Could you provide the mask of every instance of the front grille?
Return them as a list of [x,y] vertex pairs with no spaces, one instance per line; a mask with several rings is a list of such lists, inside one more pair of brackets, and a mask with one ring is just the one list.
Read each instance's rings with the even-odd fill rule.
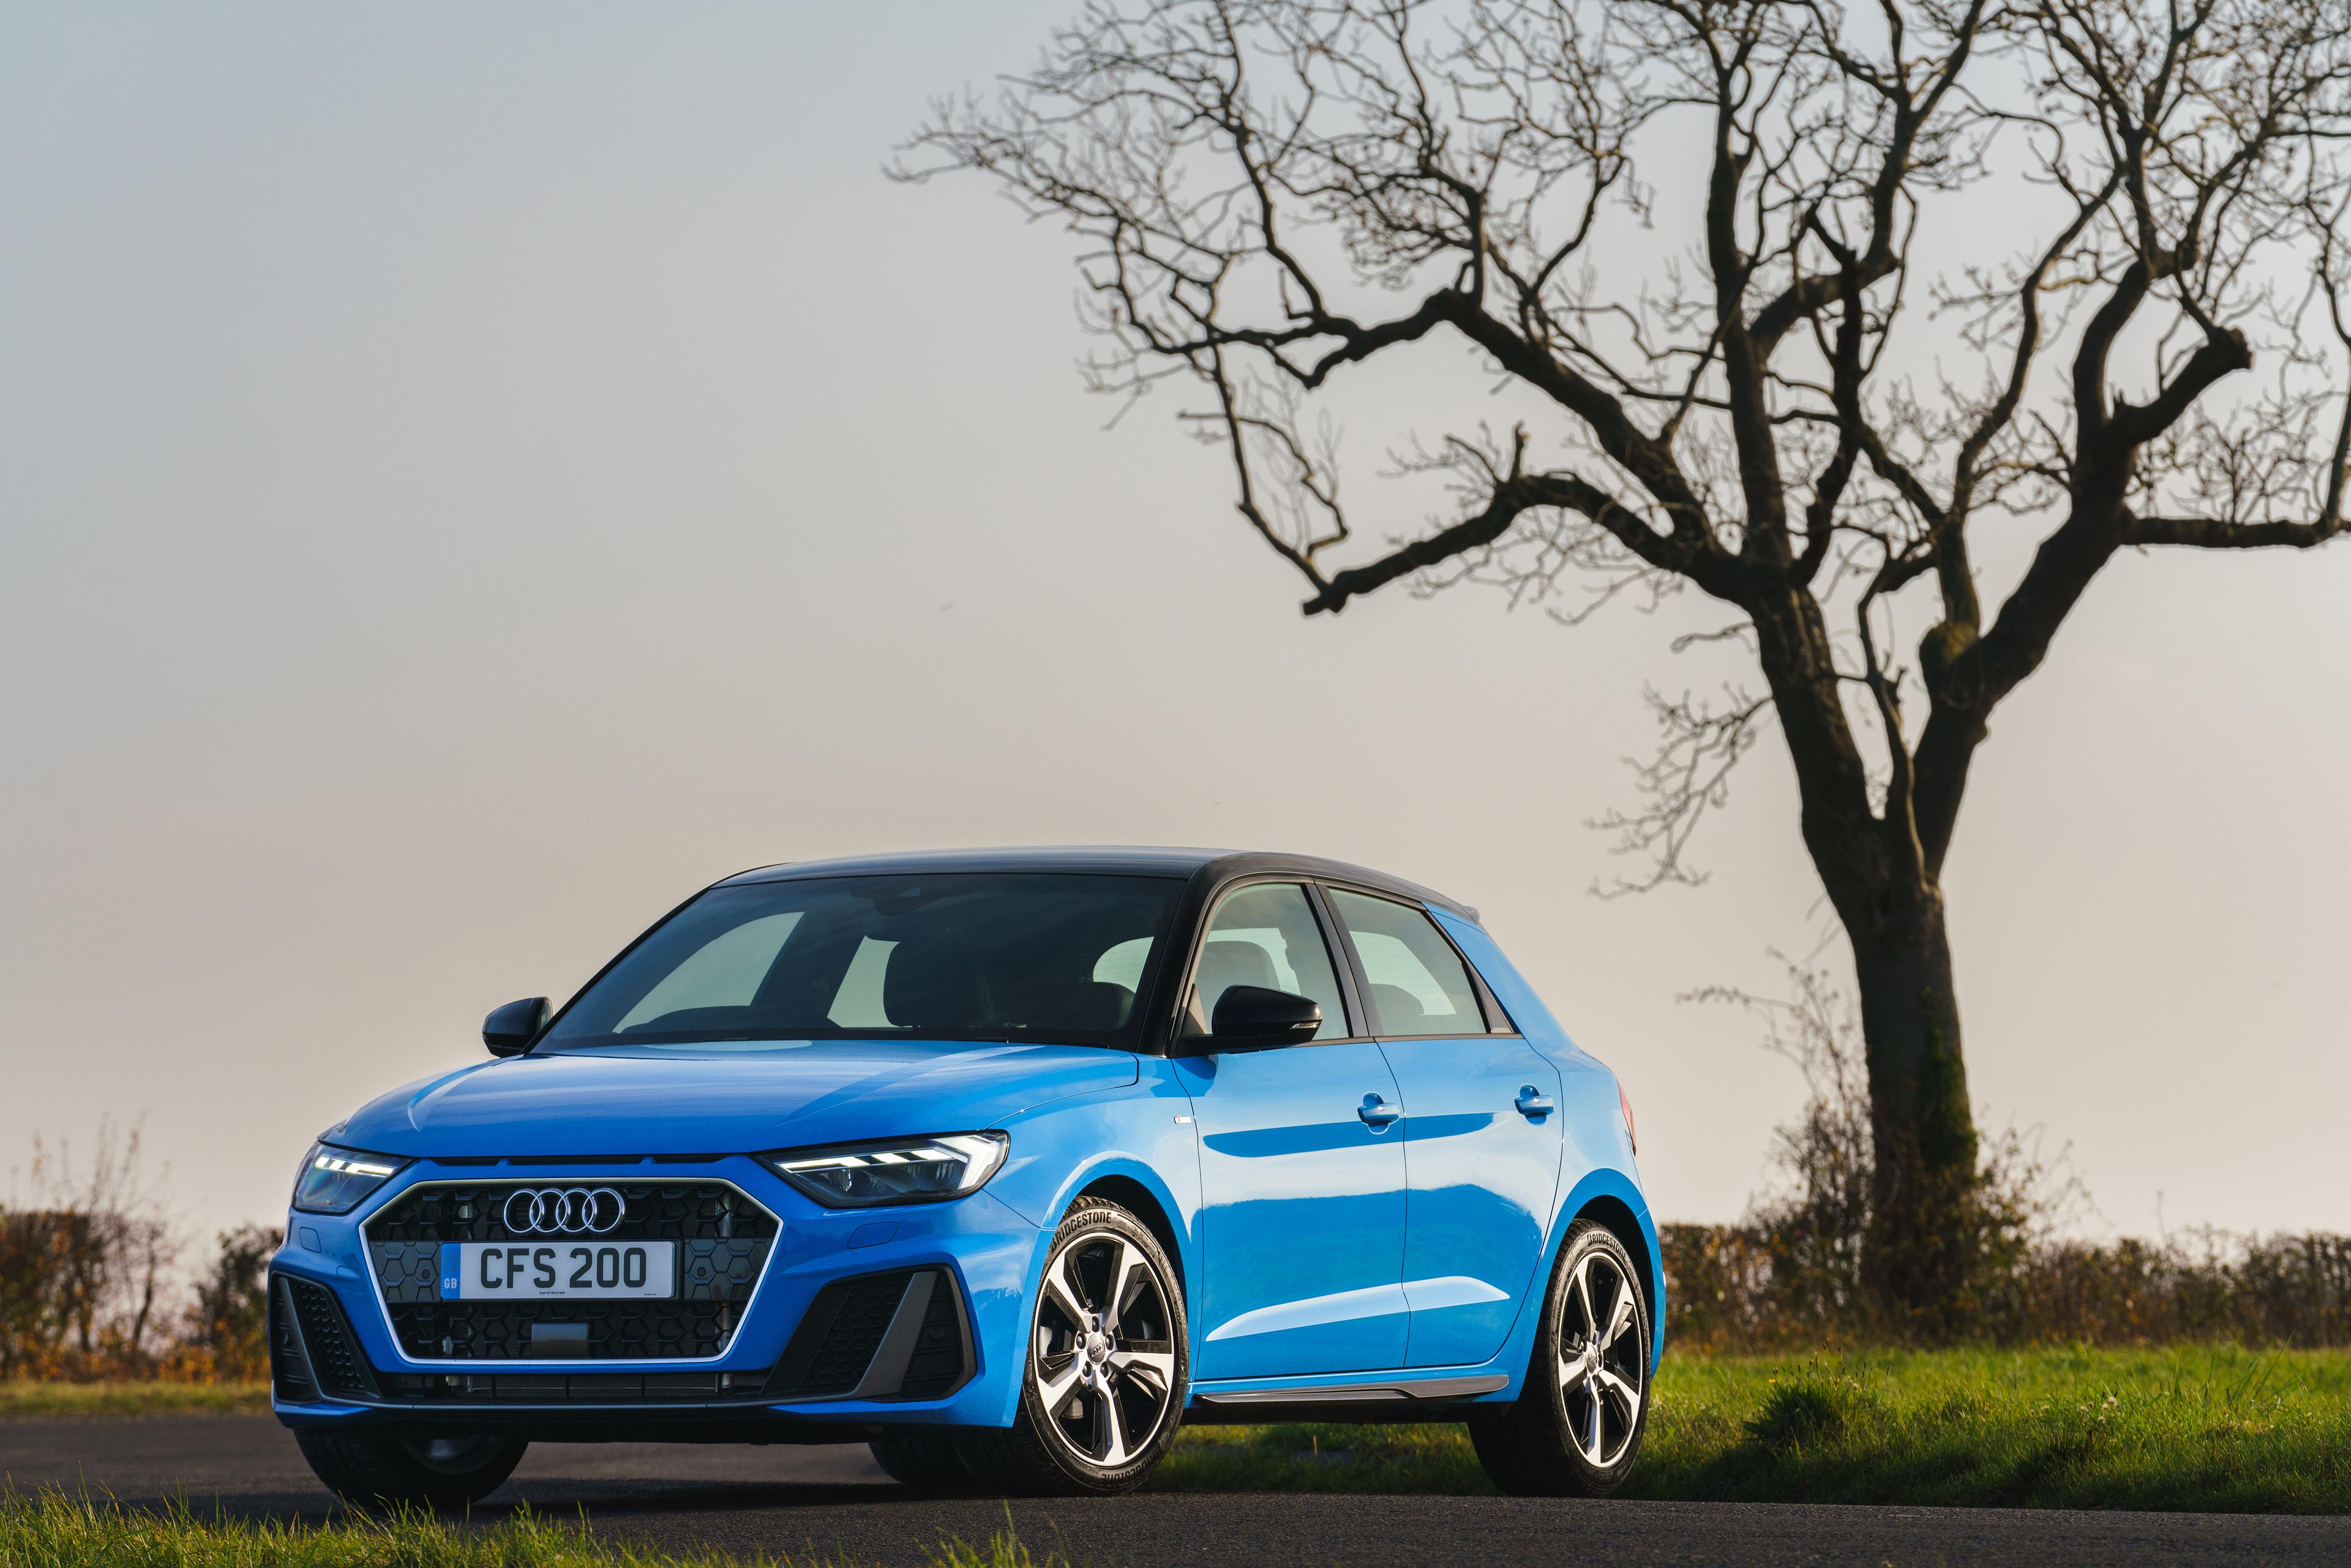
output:
[[922,1399],[941,1397],[964,1382],[973,1370],[970,1338],[956,1281],[949,1270],[935,1268],[894,1271],[831,1281],[817,1292],[768,1385],[772,1396],[791,1401],[830,1398]]
[[[538,1324],[585,1325],[585,1343],[568,1338],[555,1353],[569,1361],[714,1358],[725,1351],[779,1233],[776,1217],[732,1186],[716,1180],[618,1180],[437,1182],[412,1187],[366,1223],[367,1248],[401,1348],[411,1359],[446,1361],[524,1359],[531,1354],[531,1338]],[[617,1227],[593,1239],[600,1241],[676,1240],[679,1295],[665,1300],[444,1301],[439,1297],[440,1247],[447,1242],[545,1242],[551,1238],[510,1232],[503,1221],[506,1198],[517,1189],[609,1187],[622,1194],[626,1213]]]

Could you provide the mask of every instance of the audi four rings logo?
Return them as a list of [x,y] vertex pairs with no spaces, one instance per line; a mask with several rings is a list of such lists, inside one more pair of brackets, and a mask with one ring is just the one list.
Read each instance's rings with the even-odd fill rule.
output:
[[517,1235],[605,1235],[616,1228],[625,1216],[625,1199],[614,1188],[555,1188],[517,1189],[507,1197],[501,1215],[507,1230]]

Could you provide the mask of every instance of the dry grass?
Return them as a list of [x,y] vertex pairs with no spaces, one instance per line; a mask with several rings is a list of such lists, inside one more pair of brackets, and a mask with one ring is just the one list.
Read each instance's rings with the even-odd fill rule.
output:
[[[843,1557],[767,1556],[745,1559],[720,1552],[671,1553],[604,1540],[583,1523],[559,1523],[524,1511],[480,1528],[420,1513],[381,1519],[353,1514],[319,1526],[201,1517],[183,1504],[161,1514],[46,1495],[0,1495],[0,1563],[8,1568],[853,1568]],[[1058,1552],[1036,1559],[1008,1528],[979,1547],[953,1539],[930,1553],[926,1568],[1070,1568]]]
[[165,1415],[265,1413],[270,1407],[266,1383],[210,1384],[174,1382],[69,1383],[48,1381],[0,1381],[0,1419],[135,1417]]

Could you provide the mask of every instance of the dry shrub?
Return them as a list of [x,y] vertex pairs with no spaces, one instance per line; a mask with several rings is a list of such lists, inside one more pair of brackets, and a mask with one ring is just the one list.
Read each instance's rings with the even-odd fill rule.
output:
[[2161,1240],[2089,1241],[2064,1233],[2088,1199],[2063,1159],[2043,1160],[2034,1140],[2012,1130],[1987,1140],[1958,1245],[1968,1260],[1960,1291],[1934,1321],[1889,1315],[1865,1287],[1864,1256],[1872,1227],[1873,1138],[1860,1033],[1850,1001],[1823,972],[1790,964],[1791,996],[1770,999],[1717,987],[1691,999],[1738,1004],[1763,1020],[1766,1047],[1799,1068],[1809,1092],[1798,1117],[1775,1130],[1771,1159],[1778,1177],[1735,1226],[1667,1225],[1659,1232],[1668,1286],[1667,1337],[1686,1347],[1711,1352],[1778,1351],[1834,1342],[2142,1344],[2189,1339],[2311,1348],[2351,1345],[2351,1237],[2323,1234],[2243,1236],[2207,1229]]
[[202,1382],[262,1381],[268,1376],[266,1330],[267,1263],[279,1240],[276,1230],[256,1225],[219,1233],[212,1268],[196,1284],[180,1339],[166,1370],[172,1375]]
[[30,1200],[0,1206],[0,1377],[89,1380],[162,1377],[201,1380],[245,1380],[265,1376],[263,1279],[275,1235],[252,1226],[219,1237],[217,1256],[194,1284],[193,1302],[185,1305],[179,1265],[184,1245],[182,1229],[162,1202],[168,1171],[149,1178],[143,1172],[141,1128],[101,1122],[90,1164],[78,1167],[63,1142],[53,1150],[38,1139],[26,1183]]
[[171,1286],[179,1244],[177,1230],[163,1206],[164,1175],[150,1180],[142,1171],[141,1130],[101,1122],[90,1165],[78,1170],[66,1143],[52,1151],[37,1138],[29,1175],[30,1204],[0,1207],[0,1376],[141,1375],[152,1374],[162,1337],[159,1312]]

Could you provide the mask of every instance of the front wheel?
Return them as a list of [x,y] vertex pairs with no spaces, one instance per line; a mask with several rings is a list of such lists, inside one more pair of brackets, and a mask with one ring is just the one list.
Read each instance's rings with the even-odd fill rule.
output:
[[509,1477],[527,1448],[527,1442],[489,1434],[426,1437],[306,1428],[297,1432],[298,1444],[312,1470],[329,1489],[358,1508],[419,1507],[453,1511],[462,1510],[493,1491]]
[[974,1478],[953,1438],[946,1434],[914,1434],[873,1439],[869,1445],[870,1452],[881,1469],[894,1480],[917,1489],[936,1491],[968,1490],[974,1484]]
[[1019,1413],[1009,1429],[963,1433],[958,1443],[964,1459],[983,1485],[1028,1495],[1115,1494],[1139,1486],[1173,1442],[1187,1383],[1186,1323],[1173,1264],[1151,1231],[1124,1208],[1089,1197],[1075,1204],[1052,1239],[1026,1348]]
[[1603,1497],[1615,1490],[1628,1476],[1641,1446],[1646,1420],[1649,1347],[1645,1302],[1631,1258],[1614,1234],[1587,1221],[1576,1221],[1564,1242],[1548,1291],[1532,1359],[1517,1402],[1478,1410],[1468,1430],[1482,1466],[1499,1490],[1513,1495]]

